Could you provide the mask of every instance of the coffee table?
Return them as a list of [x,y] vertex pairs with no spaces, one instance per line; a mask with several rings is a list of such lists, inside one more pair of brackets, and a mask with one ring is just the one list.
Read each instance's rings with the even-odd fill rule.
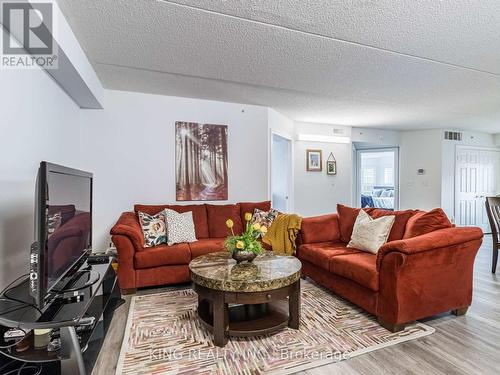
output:
[[297,258],[290,256],[277,256],[269,252],[259,256],[251,263],[242,263],[237,265],[228,252],[217,252],[194,258],[189,265],[193,287],[198,296],[198,316],[203,326],[213,332],[215,345],[221,347],[225,346],[229,336],[255,336],[273,333],[287,326],[294,329],[299,329],[300,319],[300,279],[301,263]]

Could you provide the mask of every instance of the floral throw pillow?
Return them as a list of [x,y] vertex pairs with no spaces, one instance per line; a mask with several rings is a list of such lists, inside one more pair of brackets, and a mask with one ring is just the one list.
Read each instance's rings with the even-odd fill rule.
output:
[[138,215],[144,238],[144,247],[151,247],[166,243],[167,239],[166,224],[164,210],[154,215],[150,215],[146,213],[138,211]]
[[170,209],[165,209],[163,212],[165,216],[167,225],[167,244],[170,246],[177,243],[192,242],[197,241],[195,233],[195,228],[192,215],[192,211],[181,213],[175,211]]
[[257,223],[268,228],[269,228],[278,215],[280,213],[279,212],[273,209],[269,210],[270,211],[265,211],[255,208],[254,211],[251,223],[253,224]]

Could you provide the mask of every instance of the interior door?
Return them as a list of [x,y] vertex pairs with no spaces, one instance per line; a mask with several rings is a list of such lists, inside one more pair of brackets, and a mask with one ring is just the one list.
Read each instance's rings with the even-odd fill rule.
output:
[[475,226],[479,227],[486,233],[490,232],[488,220],[485,207],[485,196],[494,196],[499,193],[498,172],[500,165],[500,152],[491,150],[471,149],[459,148],[456,153],[455,201],[455,210],[456,224],[460,226]]
[[290,205],[290,200],[292,180],[292,149],[291,140],[274,133],[272,133],[271,150],[271,191],[272,207],[281,212],[290,212],[292,208]]

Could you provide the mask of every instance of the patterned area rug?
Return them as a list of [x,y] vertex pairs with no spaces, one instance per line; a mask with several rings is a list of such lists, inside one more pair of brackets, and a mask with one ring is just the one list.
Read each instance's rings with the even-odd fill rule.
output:
[[231,374],[287,374],[343,360],[382,348],[431,334],[435,329],[420,323],[415,323],[401,332],[393,334],[380,326],[372,316],[323,288],[306,281],[302,281],[301,324],[299,331],[287,328],[273,335],[250,338],[231,338],[224,349],[212,345],[212,334],[201,326],[196,315],[197,295],[193,290],[183,290],[133,297],[116,374]]

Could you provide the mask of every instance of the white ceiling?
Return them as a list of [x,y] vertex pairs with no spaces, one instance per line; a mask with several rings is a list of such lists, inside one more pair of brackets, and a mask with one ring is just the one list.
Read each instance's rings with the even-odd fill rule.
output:
[[58,0],[59,4],[106,88],[201,98],[270,106],[298,121],[314,122],[393,129],[444,128],[470,129],[494,133],[500,132],[500,1],[496,0],[271,0],[183,0],[167,1],[145,0]]

